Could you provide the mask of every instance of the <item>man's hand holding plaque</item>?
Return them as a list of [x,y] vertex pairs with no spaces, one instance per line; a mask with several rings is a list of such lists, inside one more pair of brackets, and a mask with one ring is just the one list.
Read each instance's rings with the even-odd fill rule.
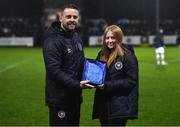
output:
[[84,80],[86,81],[81,81],[80,83],[80,87],[83,89],[90,89],[94,88],[94,86],[89,84],[91,82],[88,80]]

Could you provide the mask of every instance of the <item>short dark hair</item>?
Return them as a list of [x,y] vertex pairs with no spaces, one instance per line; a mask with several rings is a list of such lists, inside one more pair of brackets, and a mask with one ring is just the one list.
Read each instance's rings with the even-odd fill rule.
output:
[[79,11],[79,8],[74,4],[66,4],[68,5],[64,5],[62,8],[62,12],[63,11],[67,8],[75,9]]

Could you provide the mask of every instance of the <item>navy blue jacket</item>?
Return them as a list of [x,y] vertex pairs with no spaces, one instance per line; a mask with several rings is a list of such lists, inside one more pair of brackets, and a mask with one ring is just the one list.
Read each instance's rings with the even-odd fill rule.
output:
[[77,33],[73,32],[67,32],[63,29],[61,27],[60,22],[54,22],[50,27],[47,32],[45,38],[43,46],[43,53],[46,71],[46,97],[45,95],[46,104],[50,106],[56,106],[67,107],[67,106],[81,103],[82,99],[80,84],[80,82],[82,78],[82,72],[84,60],[83,44]]
[[163,35],[160,33],[159,33],[155,36],[154,40],[154,44],[155,48],[163,47],[164,46],[164,42]]
[[106,89],[102,90],[97,89],[95,93],[94,103],[93,108],[93,119],[98,118],[100,118],[102,114],[107,114],[108,119],[120,118],[125,117],[129,119],[133,119],[138,117],[138,62],[136,57],[133,52],[129,51],[130,50],[125,49],[125,54],[123,60],[121,57],[117,57],[115,61],[113,61],[113,62],[107,70],[106,80],[104,84]]

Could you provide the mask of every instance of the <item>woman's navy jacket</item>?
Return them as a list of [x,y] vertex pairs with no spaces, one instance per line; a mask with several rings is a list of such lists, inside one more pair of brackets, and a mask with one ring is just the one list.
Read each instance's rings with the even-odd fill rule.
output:
[[[136,57],[134,53],[126,49],[125,50],[125,54],[123,60],[119,57],[116,58],[107,70],[106,80],[104,84],[106,89],[102,90],[97,89],[95,93],[93,109],[93,119],[102,117],[102,114],[106,114],[109,119],[120,118],[125,117],[129,119],[139,118],[138,117],[138,62]],[[98,57],[96,58],[99,58],[99,54]]]

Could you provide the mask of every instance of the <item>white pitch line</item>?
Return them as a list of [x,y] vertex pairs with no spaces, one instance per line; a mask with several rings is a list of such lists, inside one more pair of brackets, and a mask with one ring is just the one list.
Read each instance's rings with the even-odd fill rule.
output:
[[7,66],[4,68],[0,70],[0,75],[1,73],[14,68],[19,65],[23,64],[31,60],[32,59],[26,59],[20,62],[15,63]]

